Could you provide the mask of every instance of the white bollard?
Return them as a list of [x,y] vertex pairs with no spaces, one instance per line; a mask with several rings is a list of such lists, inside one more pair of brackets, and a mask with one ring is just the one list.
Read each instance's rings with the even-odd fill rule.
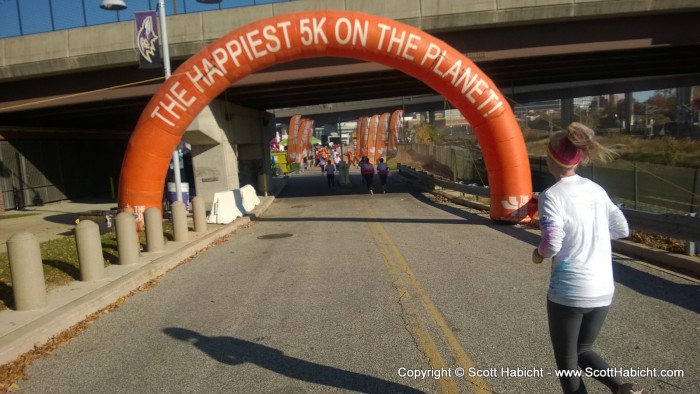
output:
[[120,212],[115,219],[116,224],[117,242],[120,265],[126,265],[138,263],[140,252],[140,244],[137,231],[135,219],[132,213],[128,212]]
[[99,226],[94,222],[90,220],[81,220],[75,228],[75,237],[81,277],[81,281],[96,281],[104,278],[104,259],[102,251],[102,247]]
[[186,211],[185,205],[182,202],[176,201],[171,204],[171,210],[173,223],[174,241],[179,242],[188,240],[188,227]]
[[195,196],[191,202],[193,209],[194,232],[204,232],[208,230],[207,221],[205,205],[203,198],[199,196]]
[[165,243],[163,235],[163,230],[162,215],[159,209],[154,207],[150,207],[144,211],[144,216],[146,231],[146,236],[147,252],[162,252],[165,248]]
[[10,237],[6,243],[8,252],[8,257],[11,273],[15,310],[20,311],[32,310],[45,308],[47,304],[46,289],[39,241],[36,236],[28,232],[20,232]]

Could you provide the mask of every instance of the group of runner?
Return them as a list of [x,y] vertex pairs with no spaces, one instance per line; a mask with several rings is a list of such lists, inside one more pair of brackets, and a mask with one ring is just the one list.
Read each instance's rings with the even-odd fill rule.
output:
[[[383,158],[378,158],[376,169],[368,157],[364,156],[356,163],[357,158],[349,150],[346,154],[348,158],[347,164],[351,166],[357,165],[360,169],[363,179],[363,183],[367,188],[368,194],[374,194],[373,189],[374,177],[375,171],[378,176],[382,192],[386,194],[387,188],[387,179],[389,172],[388,166]],[[320,167],[322,175],[326,176],[329,189],[334,191],[335,187],[335,176],[341,157],[337,145],[331,148],[319,146],[315,149],[314,162],[315,166]]]
[[[374,166],[366,156],[361,159],[359,164],[364,183],[366,186],[369,194],[373,195],[373,186],[375,170]],[[380,185],[384,194],[387,190],[386,185],[389,171],[388,167],[383,158],[379,158],[377,164],[376,173],[379,175]]]

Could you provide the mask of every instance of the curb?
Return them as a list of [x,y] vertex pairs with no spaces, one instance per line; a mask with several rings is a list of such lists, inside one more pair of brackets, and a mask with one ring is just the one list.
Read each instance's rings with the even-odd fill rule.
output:
[[672,253],[667,251],[653,248],[646,245],[636,243],[631,241],[623,240],[612,240],[613,251],[620,253],[624,255],[638,258],[655,265],[675,271],[679,270],[681,274],[686,274],[700,278],[700,259],[690,256]]
[[[50,309],[52,303],[60,302],[60,290],[69,286],[58,287],[47,294],[49,307],[35,311],[20,311],[8,310],[0,312],[0,321],[4,315],[32,320],[25,324],[11,324],[12,330],[0,338],[0,365],[12,362],[24,354],[45,343],[84,320],[92,314],[101,310],[116,302],[122,297],[126,297],[149,282],[160,277],[212,245],[218,240],[229,235],[252,221],[266,211],[275,199],[275,195],[262,199],[260,204],[247,216],[242,217],[229,224],[200,236],[196,233],[189,232],[189,236],[198,238],[185,242],[176,242],[172,241],[167,244],[172,250],[155,258],[147,253],[141,255],[139,263],[127,266],[112,267],[118,276],[120,271],[129,271],[112,280],[106,279],[92,283],[76,281],[75,286],[87,288],[87,293],[63,305]],[[33,315],[40,315],[33,319]],[[91,290],[89,288],[98,286]]]

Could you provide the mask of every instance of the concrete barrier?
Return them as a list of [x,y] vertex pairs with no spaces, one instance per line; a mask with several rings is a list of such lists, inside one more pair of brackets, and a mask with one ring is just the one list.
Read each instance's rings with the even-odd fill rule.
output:
[[248,214],[252,212],[255,207],[260,204],[260,200],[256,193],[256,191],[252,185],[246,185],[238,189],[233,191],[237,206],[239,206],[239,208],[244,214]]

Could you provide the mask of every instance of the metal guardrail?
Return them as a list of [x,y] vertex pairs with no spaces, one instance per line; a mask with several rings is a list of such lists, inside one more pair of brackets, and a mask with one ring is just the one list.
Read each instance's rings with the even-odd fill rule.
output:
[[673,238],[688,241],[700,241],[700,217],[688,215],[682,215],[666,213],[659,214],[622,208],[623,213],[627,219],[630,228],[640,231],[667,236]]
[[[648,233],[667,236],[673,238],[691,242],[695,242],[700,241],[700,217],[697,215],[682,215],[667,213],[659,214],[622,208],[624,214],[631,229]],[[485,197],[489,197],[490,193],[489,188],[480,186],[468,185],[444,181],[436,178],[427,172],[416,170],[410,167],[398,163],[397,167],[400,173],[405,174],[427,184],[478,196]]]
[[453,190],[482,197],[490,197],[490,191],[488,187],[477,186],[444,181],[436,178],[424,171],[420,171],[398,163],[397,167],[400,173],[404,173],[409,175],[422,181],[426,181],[434,185]]

